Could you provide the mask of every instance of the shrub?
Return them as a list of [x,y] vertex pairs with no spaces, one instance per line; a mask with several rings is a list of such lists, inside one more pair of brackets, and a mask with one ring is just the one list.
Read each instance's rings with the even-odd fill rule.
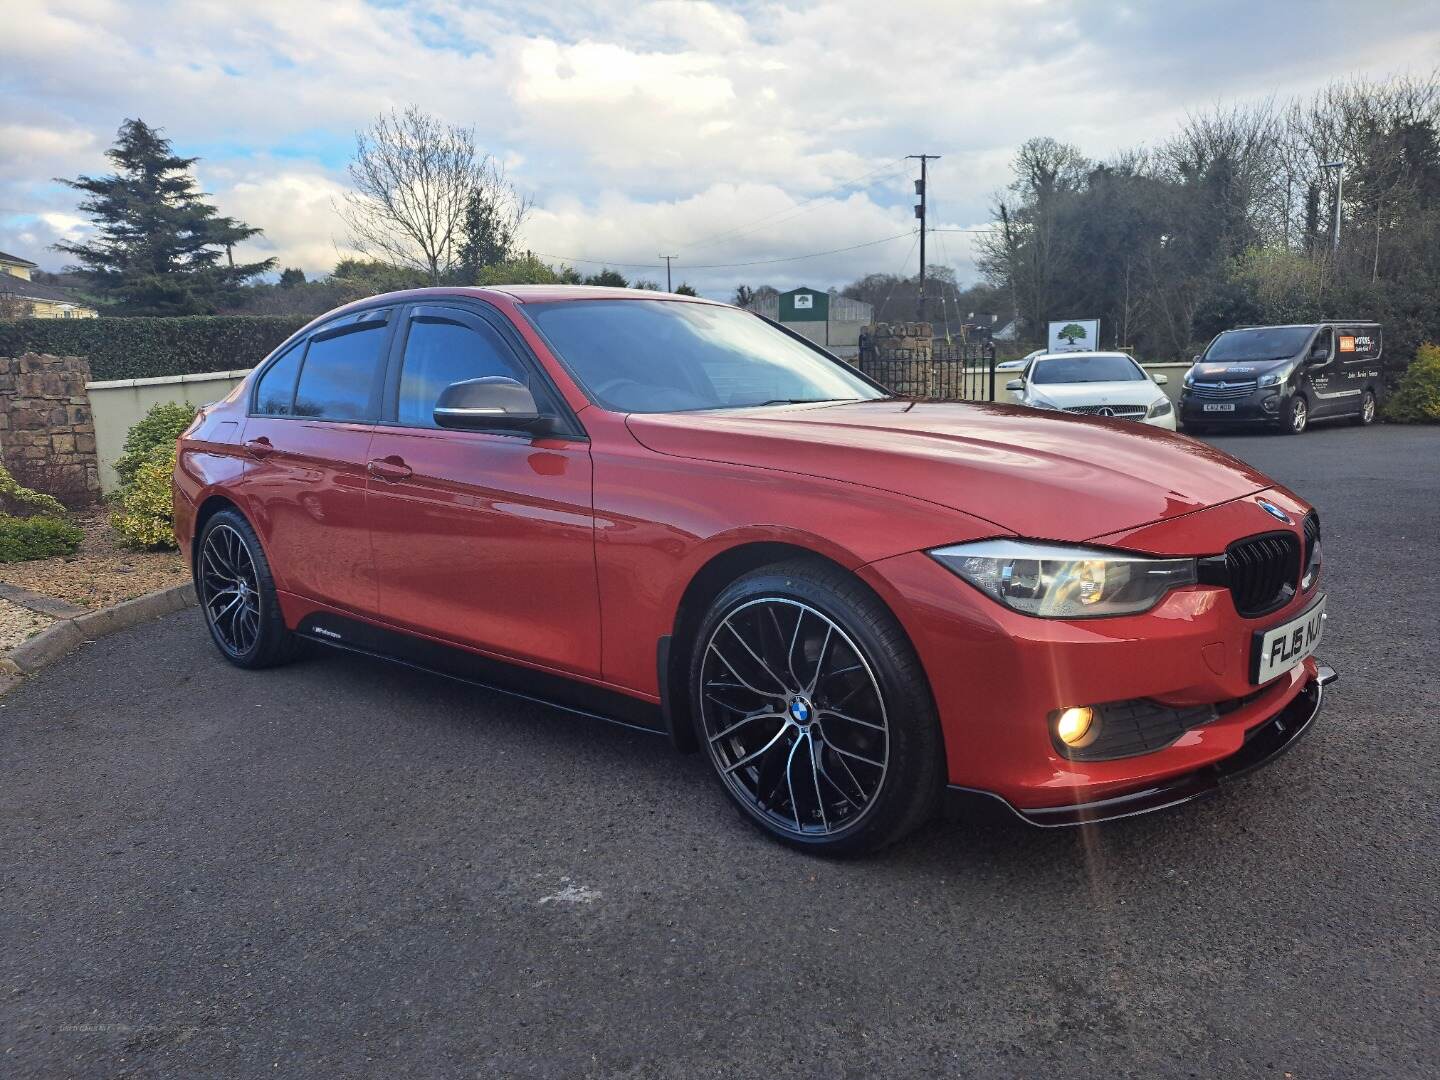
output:
[[174,548],[172,478],[176,460],[176,446],[172,443],[154,446],[133,470],[130,481],[118,492],[115,502],[117,507],[110,522],[124,542],[134,547],[146,549]]
[[251,368],[309,319],[304,316],[187,316],[166,318],[155,317],[74,319],[0,319],[0,356],[17,356],[27,352],[87,356],[93,380],[107,380],[154,377]]
[[121,454],[113,464],[122,488],[131,483],[137,470],[150,458],[157,447],[173,448],[176,441],[194,419],[197,411],[193,406],[174,402],[153,405],[141,420],[129,429]]
[[19,484],[4,466],[0,464],[0,513],[8,516],[25,517],[44,515],[54,518],[63,518],[66,512],[64,506],[56,499],[49,495],[29,489]]
[[16,517],[0,513],[0,563],[6,563],[46,558],[52,556],[73,554],[78,551],[83,535],[82,531],[73,524],[55,516]]
[[1440,422],[1440,345],[1426,343],[1420,346],[1414,359],[1401,377],[1398,389],[1387,403],[1384,411],[1387,419],[1407,423]]

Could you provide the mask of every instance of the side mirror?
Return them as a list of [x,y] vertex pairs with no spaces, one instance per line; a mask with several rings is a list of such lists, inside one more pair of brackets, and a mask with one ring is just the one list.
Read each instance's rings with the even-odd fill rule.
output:
[[1007,382],[1005,386],[1005,390],[1018,392],[1024,390],[1025,383],[1023,378],[1015,378]]
[[1168,376],[1162,373],[1153,373],[1152,376],[1153,381],[1156,385],[1163,386],[1168,384]]
[[1192,359],[1192,364],[1199,364],[1202,358],[1200,354],[1195,354]]
[[549,418],[541,415],[531,391],[519,381],[499,376],[491,376],[449,384],[441,393],[433,411],[434,421],[439,427],[476,430],[507,430],[539,432],[549,425]]
[[1315,364],[1320,364],[1326,362],[1330,359],[1330,352],[1328,348],[1321,346],[1311,351],[1308,358],[1310,363]]

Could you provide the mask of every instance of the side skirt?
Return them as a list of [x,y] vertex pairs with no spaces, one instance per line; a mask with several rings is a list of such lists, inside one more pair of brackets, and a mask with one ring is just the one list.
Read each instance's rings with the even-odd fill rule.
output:
[[450,646],[322,610],[303,617],[294,632],[309,641],[343,651],[359,654],[502,693],[513,697],[653,734],[667,734],[660,707],[624,694],[479,655],[458,647]]

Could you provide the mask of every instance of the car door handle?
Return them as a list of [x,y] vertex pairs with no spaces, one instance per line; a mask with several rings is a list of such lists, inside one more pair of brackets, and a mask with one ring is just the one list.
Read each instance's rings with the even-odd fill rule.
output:
[[367,471],[371,477],[392,482],[402,481],[413,475],[413,471],[399,456],[393,456],[381,459],[372,459],[367,466]]
[[245,441],[244,448],[251,456],[257,459],[263,459],[273,453],[275,449],[268,438],[262,437]]

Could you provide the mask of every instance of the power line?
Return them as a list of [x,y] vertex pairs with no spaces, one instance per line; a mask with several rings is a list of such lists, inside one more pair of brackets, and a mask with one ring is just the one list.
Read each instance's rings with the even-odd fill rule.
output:
[[667,292],[672,292],[671,265],[672,260],[678,258],[678,255],[673,255],[659,254],[658,258],[664,259],[666,266],[666,288]]
[[891,171],[904,162],[905,158],[901,157],[885,163],[867,172],[826,190],[796,205],[773,212],[751,222],[691,242],[683,246],[689,248],[702,247],[720,239],[732,239],[752,231],[763,224],[777,225],[799,215],[820,200],[845,190],[864,180],[882,172]]
[[[908,230],[891,236],[844,247],[809,254],[722,264],[699,264],[691,265],[692,270],[724,269],[773,264],[803,260],[837,254],[886,243],[903,237],[915,235],[915,230]],[[600,259],[541,252],[534,252],[541,257],[560,260],[567,263],[582,263],[613,267],[634,268],[652,268],[654,264],[625,262],[609,259]]]

